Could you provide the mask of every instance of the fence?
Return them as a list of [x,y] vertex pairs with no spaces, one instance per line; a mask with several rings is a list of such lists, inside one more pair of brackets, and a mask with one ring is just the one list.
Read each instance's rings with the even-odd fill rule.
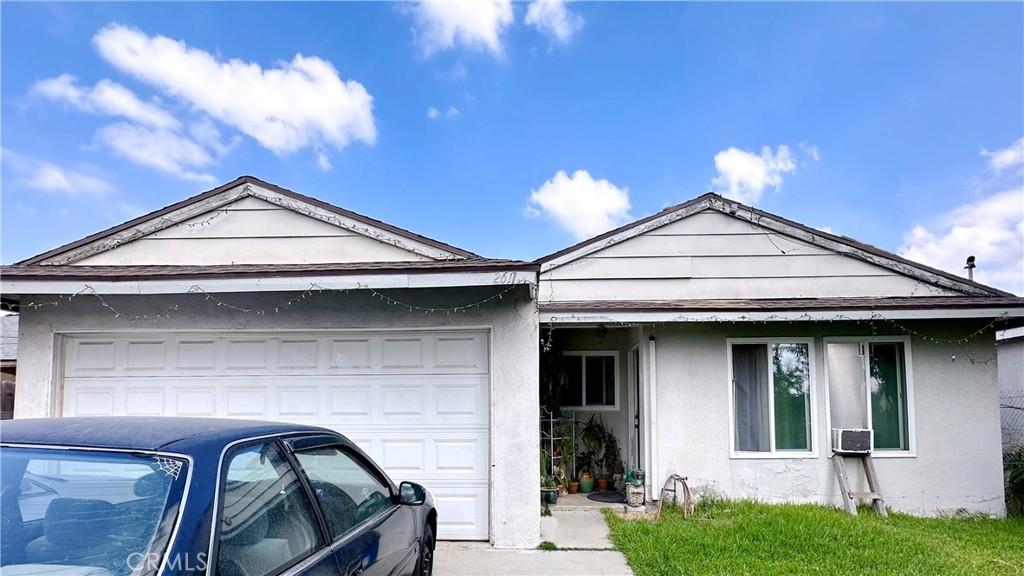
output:
[[1000,403],[1003,453],[1004,463],[1018,449],[1024,446],[1024,392],[1003,392],[1000,396]]

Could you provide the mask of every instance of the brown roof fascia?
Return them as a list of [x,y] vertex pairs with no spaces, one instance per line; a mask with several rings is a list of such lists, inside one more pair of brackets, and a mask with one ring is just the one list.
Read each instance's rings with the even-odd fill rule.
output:
[[89,244],[151,220],[155,219],[222,193],[243,184],[253,184],[292,198],[387,231],[466,258],[480,258],[479,255],[380,221],[289,190],[248,175],[244,175],[232,181],[207,191],[94,234],[16,263],[16,265],[33,265],[63,253]]
[[548,303],[542,303],[538,306],[541,312],[683,312],[777,311],[908,309],[957,309],[1019,307],[1024,309],[1024,298],[1012,297],[917,297],[895,298],[839,298],[805,299],[715,300],[634,301],[579,301]]
[[368,273],[386,275],[395,274],[461,273],[518,271],[539,272],[539,265],[531,262],[481,259],[461,260],[338,264],[264,265],[185,266],[43,266],[13,265],[0,268],[0,276],[9,279],[43,281],[90,280],[107,282],[165,280],[203,278],[231,279],[236,278],[266,278],[297,277],[314,275],[335,276],[348,276]]

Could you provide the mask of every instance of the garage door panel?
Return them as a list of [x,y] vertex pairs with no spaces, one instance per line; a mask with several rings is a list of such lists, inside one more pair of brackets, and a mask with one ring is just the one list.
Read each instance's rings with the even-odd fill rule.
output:
[[346,338],[344,339],[334,339],[330,341],[329,367],[331,369],[370,371],[373,365],[371,359],[371,340],[367,338],[354,339]]
[[71,376],[84,375],[91,373],[105,374],[115,370],[117,363],[115,342],[111,340],[92,340],[83,342],[73,341],[68,345],[68,357],[73,361],[67,374]]
[[266,386],[256,385],[247,385],[225,388],[223,392],[225,409],[223,415],[227,417],[260,419],[269,417]]
[[69,336],[65,348],[64,411],[65,415],[173,415],[271,419],[323,426],[340,431],[371,456],[395,480],[421,481],[436,497],[440,512],[439,538],[486,539],[488,535],[489,469],[489,385],[487,336],[486,332],[445,332],[294,334],[283,335],[186,333],[173,335]]
[[218,416],[218,406],[216,389],[210,386],[193,385],[189,386],[176,386],[168,384],[173,400],[171,410],[167,413],[171,415],[205,417]]
[[271,403],[271,413],[275,418],[294,421],[311,420],[319,420],[322,403],[320,387],[313,385],[296,385],[294,386],[278,386],[275,391],[277,401]]
[[101,416],[118,413],[115,407],[117,391],[115,385],[105,385],[101,384],[71,389],[70,393],[66,394],[64,400],[64,408],[65,414],[71,414],[81,416]]
[[486,358],[484,351],[486,343],[481,335],[468,334],[464,335],[438,336],[434,339],[435,352],[434,357],[434,368],[446,368],[474,372],[488,370],[485,364]]
[[439,514],[438,539],[487,539],[488,497],[486,486],[467,484],[462,485],[449,483],[442,486],[427,486],[434,498]]
[[125,368],[126,372],[143,371],[162,372],[166,370],[168,365],[167,358],[167,343],[163,341],[128,341],[126,345]]
[[124,415],[139,416],[160,416],[166,414],[166,403],[167,391],[162,387],[132,386],[121,390],[124,400]]
[[320,353],[320,344],[317,339],[310,338],[308,339],[283,339],[279,342],[277,367],[281,369],[300,370],[314,370],[321,364]]
[[217,349],[216,340],[210,339],[202,340],[180,340],[174,348],[176,355],[172,364],[176,371],[211,371],[216,369]]
[[405,370],[412,369],[421,369],[426,367],[424,337],[385,337],[382,341],[382,355],[381,366],[384,370],[393,369]]
[[374,406],[374,392],[370,385],[363,383],[351,383],[349,384],[336,384],[328,385],[328,395],[329,399],[327,406],[329,411],[326,420],[330,422],[349,422],[354,423],[359,422],[366,423],[370,421],[375,413]]

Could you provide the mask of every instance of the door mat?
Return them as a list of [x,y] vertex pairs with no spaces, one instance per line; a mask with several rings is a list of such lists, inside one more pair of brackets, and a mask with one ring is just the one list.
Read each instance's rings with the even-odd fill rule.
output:
[[626,500],[624,492],[618,491],[605,491],[603,492],[592,492],[587,496],[589,500],[605,503],[625,503]]

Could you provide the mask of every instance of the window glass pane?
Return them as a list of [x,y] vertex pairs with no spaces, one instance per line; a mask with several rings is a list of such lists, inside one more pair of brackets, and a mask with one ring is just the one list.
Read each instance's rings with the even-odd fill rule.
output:
[[364,468],[350,455],[334,446],[298,452],[296,456],[311,484],[332,536],[335,540],[350,531],[363,521],[392,506],[390,489],[386,484]]
[[217,569],[219,574],[244,574],[250,576],[261,576],[278,572],[323,545],[312,508],[295,472],[285,458],[276,444],[268,443],[247,447],[233,454],[228,465],[225,490],[221,502],[221,521]]
[[774,388],[775,438],[777,450],[810,450],[810,382],[808,356],[808,348],[806,344],[771,344]]
[[157,569],[170,535],[165,519],[176,515],[185,488],[188,463],[176,458],[143,454],[77,450],[8,447],[0,448],[0,517],[0,574],[102,574],[108,576],[129,576],[134,570]]
[[585,360],[586,365],[585,376],[586,380],[585,384],[586,390],[585,401],[588,406],[614,405],[614,364],[613,357],[607,356],[588,356]]
[[875,449],[909,450],[907,420],[907,408],[905,388],[905,368],[903,343],[871,343],[870,348],[870,395]]
[[828,386],[831,427],[847,429],[867,428],[867,415],[865,395],[865,373],[863,360],[860,354],[861,344],[856,342],[829,342],[826,348],[828,368]]
[[583,406],[582,388],[583,376],[583,357],[579,356],[564,356],[564,364],[566,375],[566,384],[561,403],[564,406]]
[[616,384],[615,365],[614,357],[606,356],[604,365],[604,384],[605,388],[604,392],[606,403],[607,405],[611,406],[615,404],[615,388]]
[[733,374],[733,390],[735,406],[735,446],[737,451],[770,451],[767,346],[762,344],[737,344],[732,346]]

